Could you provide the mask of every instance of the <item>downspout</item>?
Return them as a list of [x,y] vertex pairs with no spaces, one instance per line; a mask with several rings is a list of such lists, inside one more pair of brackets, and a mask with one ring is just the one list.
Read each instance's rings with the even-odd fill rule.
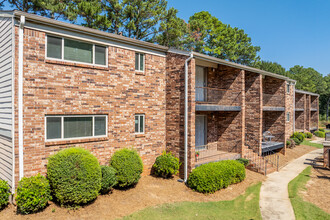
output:
[[25,16],[22,15],[20,18],[19,30],[18,61],[18,133],[19,159],[19,180],[23,179],[24,173],[24,168],[23,159],[24,161],[23,154],[23,40],[24,30],[25,20]]
[[190,56],[185,62],[185,98],[184,121],[184,180],[185,184],[187,182],[188,170],[188,62],[193,58],[193,54],[191,53],[190,52]]

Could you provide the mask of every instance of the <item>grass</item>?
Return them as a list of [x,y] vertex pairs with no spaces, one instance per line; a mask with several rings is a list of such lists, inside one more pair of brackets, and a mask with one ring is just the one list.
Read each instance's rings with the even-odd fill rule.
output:
[[139,220],[150,219],[217,219],[261,219],[261,216],[259,206],[259,198],[261,183],[251,186],[246,190],[245,194],[240,196],[233,200],[229,201],[207,202],[182,202],[170,204],[166,204],[154,207],[147,208],[124,218],[125,219],[135,219]]
[[330,219],[330,215],[325,212],[321,209],[315,205],[309,202],[304,201],[300,195],[299,196],[299,191],[304,190],[306,190],[305,186],[307,182],[310,178],[311,168],[311,166],[309,166],[294,179],[288,184],[288,187],[289,197],[294,210],[295,216],[297,220],[319,220]]
[[305,145],[314,147],[319,148],[323,148],[323,145],[322,144],[314,143],[313,143],[308,140],[304,140],[301,144],[301,145]]

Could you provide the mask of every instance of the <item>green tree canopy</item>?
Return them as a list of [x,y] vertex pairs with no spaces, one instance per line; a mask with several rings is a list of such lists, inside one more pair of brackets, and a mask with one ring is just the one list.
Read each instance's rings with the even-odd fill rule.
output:
[[266,71],[282,75],[286,75],[286,69],[282,66],[279,64],[275,62],[267,61],[257,61],[253,66],[253,67]]
[[251,39],[242,29],[234,28],[229,25],[224,24],[217,18],[213,16],[208,12],[204,11],[196,13],[190,17],[189,22],[189,33],[186,39],[184,46],[185,49],[192,50],[212,56],[238,63],[246,65],[251,65],[260,58],[256,54],[260,51],[260,47],[252,45]]

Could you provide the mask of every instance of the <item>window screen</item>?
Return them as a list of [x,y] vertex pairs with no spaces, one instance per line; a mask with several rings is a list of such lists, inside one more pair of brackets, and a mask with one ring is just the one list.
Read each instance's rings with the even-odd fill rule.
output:
[[55,37],[49,36],[47,36],[47,57],[59,59],[63,58],[62,57],[62,38]]

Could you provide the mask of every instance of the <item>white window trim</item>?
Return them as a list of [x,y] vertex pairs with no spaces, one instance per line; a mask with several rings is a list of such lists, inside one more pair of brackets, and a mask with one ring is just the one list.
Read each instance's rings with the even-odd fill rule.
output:
[[[138,70],[135,69],[136,72],[145,72],[145,53],[135,52],[135,54],[138,54]],[[140,70],[140,57],[141,53],[143,56],[143,62],[144,66],[143,64],[143,70]],[[134,65],[135,67],[135,62]]]
[[[145,126],[146,122],[145,118],[145,114],[135,114],[134,117],[134,130],[135,134],[144,134],[145,132]],[[140,131],[136,132],[135,129],[135,117],[138,116],[138,130],[140,130],[140,118],[142,115],[144,123],[143,126],[143,132]]]
[[[104,45],[95,44],[87,41],[83,41],[75,39],[53,35],[49,35],[49,36],[54,37],[61,38],[62,45],[61,52],[61,59],[56,58],[48,57],[47,51],[48,39],[47,40],[48,35],[46,35],[45,38],[45,55],[47,60],[63,61],[64,62],[81,64],[94,66],[103,67],[108,67],[108,46]],[[92,58],[93,62],[93,63],[82,62],[69,60],[64,59],[64,39],[67,39],[85,43],[92,44],[93,48]],[[98,46],[105,47],[106,50],[105,53],[106,58],[105,56],[106,65],[95,64],[95,45]]]
[[[45,141],[48,142],[59,141],[76,140],[92,138],[98,138],[107,137],[108,133],[108,115],[46,115],[45,118]],[[64,138],[64,118],[67,117],[92,117],[92,136],[82,137],[68,138]],[[61,118],[61,138],[53,139],[47,139],[47,118],[49,118],[50,117],[56,117]],[[95,121],[95,117],[104,117],[106,118],[105,135],[101,135],[95,136],[94,131],[95,133],[95,126],[94,128]]]

